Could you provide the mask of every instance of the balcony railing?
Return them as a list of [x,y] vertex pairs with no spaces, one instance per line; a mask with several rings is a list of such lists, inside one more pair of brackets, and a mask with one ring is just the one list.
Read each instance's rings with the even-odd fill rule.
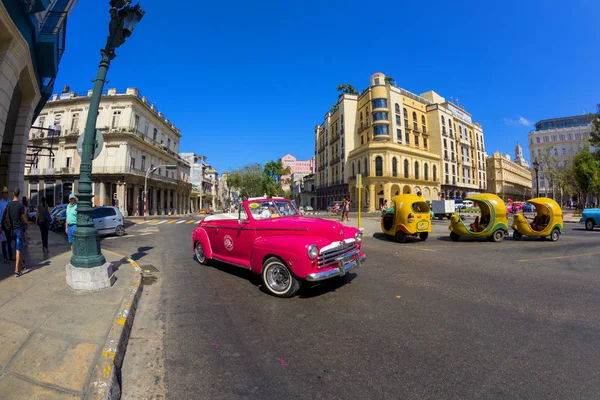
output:
[[357,132],[360,133],[372,126],[372,122],[366,122],[365,124],[361,123],[358,128]]
[[[142,177],[145,177],[147,171],[140,169],[123,166],[99,166],[93,165],[92,174],[125,174],[134,175]],[[161,180],[170,182],[175,183],[179,183],[180,179],[158,174],[158,170],[149,175],[149,178],[157,180]]]

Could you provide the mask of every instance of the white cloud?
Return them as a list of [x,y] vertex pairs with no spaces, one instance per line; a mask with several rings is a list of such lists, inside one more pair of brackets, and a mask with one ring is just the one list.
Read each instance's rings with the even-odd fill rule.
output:
[[530,121],[524,117],[521,116],[517,119],[508,118],[504,118],[504,121],[505,125],[513,126],[517,125],[521,125],[527,127],[528,127],[532,125],[531,121]]

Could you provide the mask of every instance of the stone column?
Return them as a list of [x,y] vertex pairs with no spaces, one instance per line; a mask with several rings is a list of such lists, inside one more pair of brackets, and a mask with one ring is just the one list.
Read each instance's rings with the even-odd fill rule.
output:
[[23,189],[24,181],[24,173],[27,149],[27,145],[29,140],[29,133],[35,107],[31,105],[32,100],[23,98],[19,111],[12,141],[12,147],[10,151],[8,171],[8,188],[18,187]]
[[155,188],[151,188],[150,192],[152,196],[152,215],[157,215],[158,213],[158,190]]
[[133,210],[133,215],[135,216],[139,216],[139,205],[140,203],[138,198],[140,195],[140,189],[138,185],[134,185],[133,188],[133,203],[134,201]]
[[391,193],[391,187],[393,185],[389,182],[384,184],[384,201],[390,201],[392,196]]
[[117,184],[117,199],[118,207],[121,212],[124,216],[127,216],[126,191],[126,185],[124,184]]
[[181,213],[179,209],[180,201],[180,193],[178,192],[176,192],[174,198],[174,213],[179,215]]
[[369,207],[368,212],[374,212],[376,208],[375,201],[376,200],[375,185],[373,184],[369,184],[368,189],[369,187]]
[[100,182],[99,204],[100,206],[104,206],[106,204],[104,204],[106,197],[106,187],[104,182]]

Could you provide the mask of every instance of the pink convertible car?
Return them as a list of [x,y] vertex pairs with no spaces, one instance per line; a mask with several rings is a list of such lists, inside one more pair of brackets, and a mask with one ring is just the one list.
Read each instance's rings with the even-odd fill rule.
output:
[[304,281],[313,282],[344,275],[350,270],[361,265],[366,256],[361,252],[362,232],[355,228],[345,226],[335,221],[303,217],[289,200],[282,198],[256,198],[243,202],[238,212],[209,216],[199,223],[192,235],[192,243],[196,258],[199,263],[206,265],[215,260],[251,270],[254,274],[260,274],[265,287],[271,294],[281,297],[290,297],[296,294]]

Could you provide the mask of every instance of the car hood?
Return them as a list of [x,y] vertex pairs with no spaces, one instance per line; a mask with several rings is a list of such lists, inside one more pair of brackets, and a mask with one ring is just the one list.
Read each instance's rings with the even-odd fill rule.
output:
[[297,217],[283,217],[262,221],[257,221],[257,227],[261,228],[263,227],[269,230],[277,231],[281,229],[282,233],[286,231],[308,231],[308,235],[322,237],[332,241],[338,241],[347,238],[353,238],[357,229],[353,227],[345,226],[339,222],[317,218]]

